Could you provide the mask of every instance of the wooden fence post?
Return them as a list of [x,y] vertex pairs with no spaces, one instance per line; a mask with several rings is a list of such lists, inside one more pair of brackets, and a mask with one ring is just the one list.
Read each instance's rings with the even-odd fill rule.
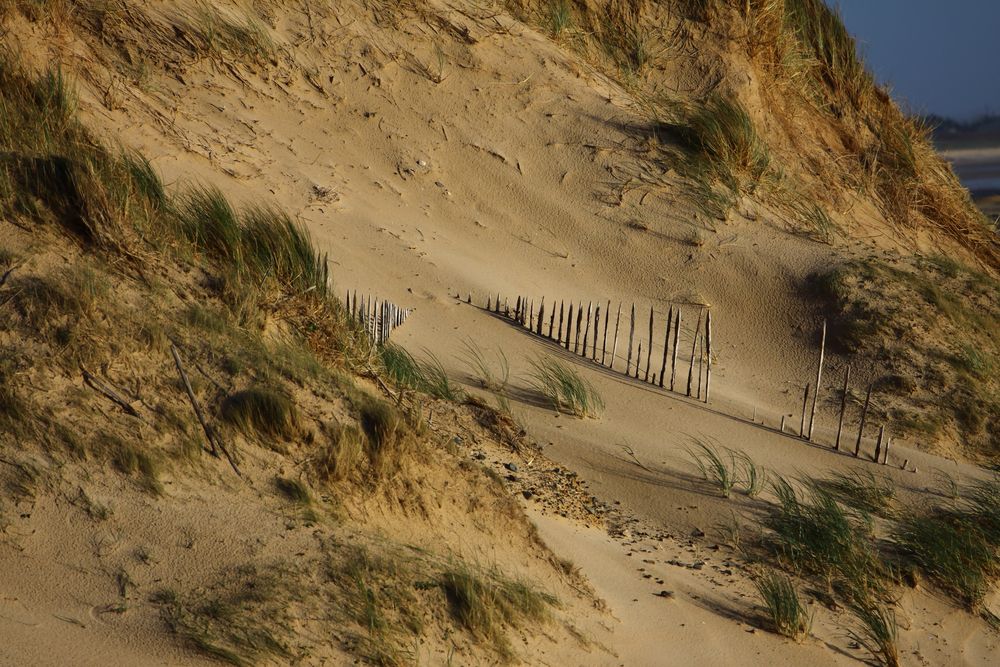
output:
[[808,401],[810,390],[810,384],[806,383],[803,401],[799,436],[804,438],[805,434],[806,413],[808,406]]
[[711,382],[712,356],[711,320],[711,310],[709,309],[706,314],[706,354],[707,352],[706,367],[705,398],[706,405],[709,401],[709,397]]
[[674,334],[674,342],[672,354],[671,370],[670,387],[670,391],[674,391],[676,375],[676,367],[678,355],[681,326],[681,308],[678,306],[675,317]]
[[859,456],[865,424],[873,388],[874,384],[870,384],[868,388],[862,412],[854,455],[856,459]]
[[881,457],[881,453],[885,432],[885,426],[883,423],[880,427],[879,432],[876,443],[876,446],[872,460],[877,463],[879,462]]
[[606,306],[605,315],[603,338],[602,346],[601,365],[606,365],[606,355],[608,328],[610,317],[611,300],[609,299]]
[[653,345],[654,313],[654,309],[652,305],[650,309],[649,326],[646,365],[644,379],[645,383],[649,381],[649,377],[651,361],[651,356]]
[[586,317],[586,322],[584,332],[583,344],[581,352],[581,356],[585,358],[587,357],[587,352],[588,342],[591,324],[593,303],[592,301],[588,303],[588,307]]
[[662,390],[664,386],[664,379],[666,374],[666,370],[669,346],[670,333],[673,317],[673,306],[671,305],[668,311],[668,315],[666,319],[664,346],[661,367],[659,377],[659,386]]
[[568,309],[567,328],[566,326],[565,347],[569,352],[571,343],[571,337],[573,322],[574,307],[571,301]]
[[582,302],[578,302],[577,307],[577,315],[575,329],[573,352],[578,354],[582,325],[582,318],[583,314],[582,307]]
[[827,323],[825,318],[822,325],[821,346],[817,369],[815,391],[811,411],[808,433],[808,440],[812,441],[814,427],[815,417],[821,386],[823,368],[825,352],[825,346],[827,330]]
[[840,451],[840,446],[847,401],[851,369],[850,364],[846,368],[838,424],[835,446],[836,451]]
[[635,305],[633,302],[631,309],[630,329],[627,353],[626,375],[631,376],[631,365],[633,346],[633,342],[635,323]]
[[694,368],[695,353],[701,326],[702,314],[699,309],[698,319],[692,343],[692,351],[690,359],[689,375],[687,381],[686,394],[689,398],[692,394],[692,384]]
[[599,340],[601,307],[599,303],[595,306],[594,325],[594,333],[592,351],[592,361],[597,361],[597,345]]
[[617,312],[615,330],[610,369],[611,368],[613,369],[615,361],[619,338],[619,329],[622,307],[622,303],[620,302]]

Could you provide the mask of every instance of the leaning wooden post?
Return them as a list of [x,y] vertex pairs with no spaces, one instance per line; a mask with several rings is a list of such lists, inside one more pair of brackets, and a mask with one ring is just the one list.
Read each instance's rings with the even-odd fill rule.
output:
[[874,383],[869,385],[862,411],[861,417],[854,455],[855,459],[859,456],[865,424],[873,388]]
[[602,353],[600,362],[602,366],[606,364],[607,339],[608,335],[608,327],[610,319],[610,314],[611,302],[609,298],[607,304],[605,314],[604,328],[602,346]]
[[492,294],[488,292],[485,308],[488,312],[492,310]]
[[641,347],[642,343],[641,338],[638,342],[638,346],[636,360],[635,369],[635,373],[634,377],[637,379],[639,378],[641,353],[642,349]]
[[651,361],[651,354],[653,346],[654,313],[654,309],[652,305],[650,309],[648,340],[646,364],[644,379],[645,383],[649,381],[649,377]]
[[674,391],[676,375],[676,369],[679,347],[681,324],[681,308],[678,306],[675,317],[674,332],[674,341],[672,353],[670,387],[670,391]]
[[827,330],[827,323],[825,318],[822,325],[821,346],[817,369],[815,391],[811,411],[808,433],[808,440],[812,441],[816,411],[821,385],[825,351],[825,346]]
[[521,298],[522,297],[518,296],[515,306],[514,313],[514,319],[519,322],[520,321],[521,305]]
[[598,360],[597,355],[597,347],[600,329],[601,309],[599,302],[595,308],[594,325],[594,332],[592,352],[592,360],[596,362]]
[[538,315],[536,333],[538,336],[542,336],[544,316],[544,295],[541,300]]
[[876,443],[876,446],[872,460],[877,463],[880,461],[882,448],[885,432],[885,426],[883,423],[880,427],[879,432]]
[[782,414],[781,418],[780,427],[780,431],[783,435],[785,433],[786,415]]
[[687,381],[686,394],[689,398],[692,394],[692,384],[694,369],[694,365],[697,342],[700,334],[701,320],[701,312],[700,309],[692,344],[692,350],[690,360],[689,373]]
[[586,322],[584,332],[583,344],[582,347],[581,354],[585,359],[587,356],[587,352],[588,342],[591,324],[593,304],[592,301],[588,303],[588,307],[586,315]]
[[622,307],[622,303],[620,302],[617,312],[613,347],[612,351],[610,368],[613,369],[615,361],[619,338],[619,329]]
[[887,466],[890,445],[891,445],[893,441],[892,437],[888,437],[886,441],[882,464]]
[[837,434],[836,436],[835,447],[836,452],[840,450],[840,446],[847,400],[849,381],[850,381],[851,369],[849,364],[846,369],[839,416]]
[[582,324],[582,318],[583,314],[582,307],[582,302],[577,303],[577,315],[576,319],[573,352],[578,354],[580,341]]
[[805,437],[805,432],[806,412],[808,405],[808,401],[810,390],[810,386],[807,382],[805,388],[802,408],[799,437]]
[[668,315],[666,319],[665,335],[661,367],[659,375],[659,387],[664,388],[664,379],[665,379],[669,345],[670,334],[673,318],[673,306],[671,305],[668,311]]
[[551,340],[553,338],[553,334],[555,323],[555,319],[556,313],[554,304],[554,300],[551,313],[549,324],[548,338]]
[[635,323],[635,306],[633,302],[631,309],[630,329],[628,342],[627,355],[626,374],[628,377],[631,373],[631,364],[633,347],[633,343]]
[[534,331],[534,318],[533,299],[532,299],[529,306],[528,311],[527,327],[530,333]]

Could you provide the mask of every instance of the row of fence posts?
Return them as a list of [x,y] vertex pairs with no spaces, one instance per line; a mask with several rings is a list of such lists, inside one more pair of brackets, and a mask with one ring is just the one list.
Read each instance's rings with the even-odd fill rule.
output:
[[[810,442],[814,441],[814,430],[817,406],[822,384],[827,333],[827,323],[825,319],[822,325],[820,350],[816,368],[815,389],[812,394],[811,409],[809,402],[812,385],[807,382],[804,389],[802,409],[798,437]],[[835,451],[841,451],[841,447],[847,403],[850,392],[851,367],[849,364],[845,370],[839,413],[837,431],[834,446]],[[886,424],[881,424],[879,429],[872,461],[883,465],[887,464],[892,439],[888,434]],[[875,383],[871,383],[868,387],[862,409],[859,426],[853,453],[854,458],[860,457],[864,433]],[[781,418],[780,431],[786,433],[786,415]],[[806,417],[809,412],[808,427]],[[902,465],[905,469],[907,461]]]
[[356,290],[347,292],[345,303],[347,310],[351,317],[362,325],[369,338],[374,344],[383,345],[388,342],[392,331],[404,323],[412,311],[398,306],[386,300],[380,300],[376,297],[362,295],[360,299]]
[[[609,369],[621,371],[616,365],[621,334],[623,304],[619,303],[611,326],[612,301],[588,302],[585,310],[582,302],[560,300],[557,307],[553,301],[547,311],[544,296],[536,309],[533,301],[521,296],[516,297],[512,306],[508,297],[487,295],[485,307],[487,311],[506,317],[536,335],[548,339],[582,357]],[[650,306],[647,337],[638,329],[636,305],[632,302],[628,316],[628,330],[624,374],[670,391],[680,391],[677,369],[680,350],[682,311],[680,306],[671,305],[665,319],[662,353],[654,359],[653,352],[660,337],[655,334],[656,315],[655,308]],[[700,307],[696,320],[684,393],[707,403],[710,397],[712,365],[712,318],[710,309]],[[472,303],[471,293],[465,301]],[[659,372],[655,369],[659,360]]]

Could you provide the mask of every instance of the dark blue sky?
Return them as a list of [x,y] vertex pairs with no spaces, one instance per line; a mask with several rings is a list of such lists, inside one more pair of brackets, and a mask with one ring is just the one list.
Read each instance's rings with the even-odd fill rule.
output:
[[858,40],[863,55],[880,82],[888,83],[894,95],[912,112],[933,113],[967,119],[989,111],[1000,114],[1000,0],[827,0],[831,5],[839,7],[847,27]]

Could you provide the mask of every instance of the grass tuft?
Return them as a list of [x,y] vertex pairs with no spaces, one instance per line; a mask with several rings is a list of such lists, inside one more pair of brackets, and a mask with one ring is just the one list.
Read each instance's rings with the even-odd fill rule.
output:
[[293,503],[304,506],[312,505],[312,497],[307,486],[301,480],[290,478],[278,477],[275,482],[278,490]]
[[812,620],[800,600],[794,584],[788,576],[774,572],[769,572],[754,578],[753,582],[763,602],[773,629],[778,633],[797,641],[801,640],[809,631]]
[[850,630],[849,636],[871,653],[877,664],[887,667],[898,667],[900,663],[899,651],[897,643],[898,629],[894,608],[881,604],[871,599],[866,598],[851,604],[850,608],[853,615],[857,618],[861,625],[860,631]]
[[463,566],[447,570],[441,574],[439,583],[447,598],[454,618],[475,636],[491,640],[502,655],[510,657],[510,648],[503,633],[503,626],[508,625],[517,627],[526,622],[539,623],[547,618],[548,607],[556,603],[555,598],[547,593],[534,590],[525,583],[503,579],[495,573],[481,574]]
[[893,515],[893,505],[896,495],[895,487],[891,479],[884,475],[878,475],[867,469],[855,469],[847,473],[837,473],[819,483],[832,493],[842,502],[852,507],[872,515],[889,516]]
[[579,375],[576,370],[552,357],[544,356],[531,361],[532,370],[530,378],[533,387],[557,409],[580,417],[597,416],[604,407],[603,401],[594,386]]
[[688,454],[699,469],[704,479],[708,480],[718,487],[723,496],[728,498],[737,482],[737,462],[734,453],[730,450],[723,450],[713,441],[707,442],[693,438],[693,446],[688,449]]
[[295,438],[300,434],[298,412],[291,398],[281,391],[267,387],[252,387],[233,394],[226,398],[221,407],[221,415],[224,420],[237,427],[247,435],[255,434],[277,439],[290,440]]

